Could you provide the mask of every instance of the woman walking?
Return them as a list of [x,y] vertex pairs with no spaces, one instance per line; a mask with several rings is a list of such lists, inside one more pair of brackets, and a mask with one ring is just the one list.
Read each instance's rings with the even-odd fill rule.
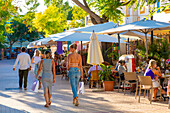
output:
[[[32,59],[31,63],[35,64],[34,73],[36,77],[38,70],[40,63],[41,59],[40,52],[37,48],[34,53],[34,55]],[[38,78],[42,76],[42,70],[38,76]],[[41,81],[39,80],[40,85],[39,83],[39,90],[41,87]]]
[[77,53],[76,52],[77,46],[76,44],[72,44],[70,47],[70,50],[71,54],[69,54],[68,59],[68,63],[69,75],[70,83],[72,88],[73,96],[73,103],[76,107],[77,106],[79,105],[77,92],[78,90],[78,85],[80,77],[80,75],[82,80],[83,78],[83,73],[82,64],[82,60],[81,56]]
[[36,76],[38,80],[38,76],[41,71],[42,70],[43,70],[42,75],[42,79],[41,77],[42,81],[41,79],[43,85],[44,91],[45,102],[46,101],[45,107],[49,107],[50,104],[51,106],[51,100],[52,90],[52,86],[54,82],[55,84],[55,64],[53,60],[51,58],[50,60],[51,53],[48,51],[46,51],[45,54],[46,58],[42,60],[41,60],[39,69],[38,70],[37,76]]

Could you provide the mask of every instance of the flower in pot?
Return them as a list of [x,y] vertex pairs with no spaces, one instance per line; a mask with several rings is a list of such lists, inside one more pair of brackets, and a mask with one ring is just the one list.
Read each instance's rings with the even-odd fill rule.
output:
[[107,66],[106,66],[103,64],[100,65],[100,67],[104,70],[99,72],[99,73],[101,81],[103,81],[103,84],[105,91],[113,91],[114,85],[114,77],[111,71],[111,67],[113,67],[111,65]]

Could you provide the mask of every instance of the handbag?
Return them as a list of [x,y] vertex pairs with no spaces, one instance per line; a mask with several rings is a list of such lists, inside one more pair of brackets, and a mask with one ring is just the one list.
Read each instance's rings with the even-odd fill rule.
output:
[[38,92],[39,82],[39,80],[35,80],[32,86],[32,91],[34,92]]
[[79,94],[84,94],[85,93],[84,82],[79,82]]

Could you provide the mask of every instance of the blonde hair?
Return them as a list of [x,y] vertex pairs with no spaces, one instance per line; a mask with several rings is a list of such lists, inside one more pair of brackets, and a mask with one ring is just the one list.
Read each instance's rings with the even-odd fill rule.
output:
[[153,67],[156,63],[156,61],[152,59],[149,61],[149,63],[148,67],[151,69],[153,69]]
[[40,52],[37,48],[34,53],[34,56],[40,56]]

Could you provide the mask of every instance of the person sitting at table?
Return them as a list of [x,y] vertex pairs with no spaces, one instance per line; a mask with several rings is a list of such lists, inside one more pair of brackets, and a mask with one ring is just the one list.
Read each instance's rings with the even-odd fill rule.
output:
[[[118,73],[122,82],[123,81],[125,80],[124,73],[127,72],[127,67],[125,63],[125,60],[120,60],[119,63],[118,69]],[[131,92],[135,92],[135,88],[136,86],[137,85],[133,84],[131,90]],[[128,82],[132,83],[137,81],[133,80],[129,80]],[[124,87],[125,87],[125,86],[124,85]]]
[[[158,77],[161,77],[161,72],[159,67],[157,67],[156,61],[152,59],[152,60],[149,61],[149,64],[147,70],[145,72],[144,76],[150,76],[152,80],[153,84],[154,92],[154,100],[152,101],[159,101],[156,99],[157,93],[157,91],[159,86]],[[162,93],[166,92],[162,90],[161,93]]]
[[125,80],[124,76],[124,72],[127,72],[127,68],[124,60],[121,60],[119,61],[118,72],[120,76],[121,80]]
[[[88,70],[88,74],[90,74],[90,72],[96,70],[96,66],[95,65],[89,68],[91,69]],[[97,70],[102,70],[103,72],[103,70],[98,64],[97,66]]]
[[[97,70],[95,64],[93,67],[92,65],[88,71],[89,79],[93,79],[92,78],[91,72],[93,71],[98,70],[101,71],[99,70],[103,71],[103,70],[98,64],[97,66]],[[96,87],[96,82],[94,82],[93,87]]]

